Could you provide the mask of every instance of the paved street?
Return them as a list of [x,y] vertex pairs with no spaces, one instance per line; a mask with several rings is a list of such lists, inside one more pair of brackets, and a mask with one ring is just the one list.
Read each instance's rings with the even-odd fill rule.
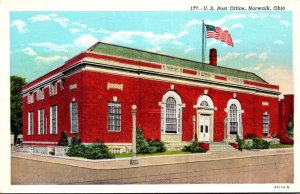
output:
[[294,177],[294,153],[293,149],[272,149],[274,150],[251,151],[237,151],[217,153],[195,154],[165,156],[147,157],[139,157],[139,165],[129,165],[130,158],[96,161],[72,158],[35,155],[23,153],[12,152],[12,184],[112,184],[145,184],[192,183],[200,184],[201,183],[293,183]]

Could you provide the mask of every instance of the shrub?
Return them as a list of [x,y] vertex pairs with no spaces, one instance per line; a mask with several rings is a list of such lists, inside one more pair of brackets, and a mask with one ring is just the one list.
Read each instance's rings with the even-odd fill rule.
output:
[[82,157],[90,159],[109,159],[113,158],[113,156],[111,152],[109,150],[107,146],[103,143],[95,143],[86,146],[81,143],[81,141],[77,135],[74,135],[72,139],[71,138],[71,143],[69,146],[69,148],[66,154],[69,156],[78,157]]
[[76,133],[72,138],[71,141],[71,145],[70,143],[69,148],[66,154],[69,156],[81,157],[85,157],[85,148],[86,148],[82,143],[81,145],[81,141],[77,135]]
[[109,159],[113,158],[113,156],[111,152],[109,150],[107,146],[103,143],[93,143],[93,144],[86,146],[85,153],[86,158],[91,159]]
[[241,138],[237,135],[236,134],[236,138],[237,146],[238,150],[242,151],[244,149],[249,150],[253,147],[249,144],[251,143],[246,143],[244,139],[239,139]]
[[152,139],[148,141],[149,147],[154,148],[155,152],[155,153],[159,153],[167,151],[166,150],[166,148],[164,142],[158,140],[154,140]]
[[63,131],[61,135],[61,137],[58,143],[59,146],[68,146],[68,137],[66,131]]
[[195,140],[190,143],[190,144],[183,147],[182,151],[185,151],[193,153],[205,153],[206,151],[206,150],[200,147],[198,142],[199,141]]
[[137,153],[140,154],[148,154],[161,152],[165,152],[166,150],[166,148],[164,142],[157,140],[152,139],[147,141],[145,140],[143,135],[142,130],[140,127],[138,127],[137,132],[137,140],[136,138],[137,144]]
[[268,149],[270,144],[268,141],[258,138],[253,138],[253,143],[252,148],[255,149]]
[[294,134],[294,121],[293,116],[289,122],[288,122],[287,126],[286,133],[289,138],[293,138]]
[[82,144],[72,144],[74,145],[70,145],[68,150],[66,154],[69,156],[74,157],[86,157],[86,146]]

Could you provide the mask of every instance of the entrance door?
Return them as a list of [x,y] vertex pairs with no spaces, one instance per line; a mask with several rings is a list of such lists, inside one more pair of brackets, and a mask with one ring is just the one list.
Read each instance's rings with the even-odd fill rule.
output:
[[209,140],[209,136],[210,122],[210,118],[209,120],[210,116],[208,115],[202,115],[201,113],[200,118],[200,129],[199,127],[200,132],[199,135],[200,133],[199,141],[202,142],[208,142]]

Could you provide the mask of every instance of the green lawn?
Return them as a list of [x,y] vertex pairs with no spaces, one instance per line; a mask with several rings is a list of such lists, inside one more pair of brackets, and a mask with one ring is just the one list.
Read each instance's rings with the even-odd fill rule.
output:
[[292,148],[293,146],[293,144],[270,144],[269,148]]
[[[143,156],[152,156],[167,155],[183,154],[191,154],[191,152],[175,151],[167,151],[165,152],[160,153],[148,154],[138,154],[136,155],[140,157]],[[117,158],[121,158],[130,157],[133,155],[130,153],[125,153],[123,154],[116,154],[114,155],[116,159]]]

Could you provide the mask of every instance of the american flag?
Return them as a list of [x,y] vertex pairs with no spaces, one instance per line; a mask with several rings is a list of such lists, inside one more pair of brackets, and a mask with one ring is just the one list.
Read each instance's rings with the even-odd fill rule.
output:
[[220,41],[224,42],[233,47],[233,42],[231,36],[227,30],[221,31],[223,30],[219,27],[216,27],[212,25],[205,25],[207,33],[206,34],[207,38],[214,38],[218,40],[222,40]]

